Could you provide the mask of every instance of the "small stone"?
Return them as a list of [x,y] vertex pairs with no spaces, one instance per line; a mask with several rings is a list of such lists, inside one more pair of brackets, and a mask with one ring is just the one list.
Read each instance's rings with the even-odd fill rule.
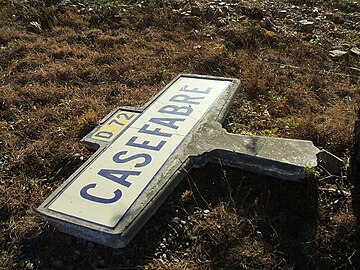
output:
[[356,47],[352,48],[350,50],[352,53],[357,55],[360,56],[360,49]]
[[262,239],[263,237],[263,235],[261,231],[256,231],[256,236],[258,239]]
[[206,214],[210,214],[210,210],[206,209],[202,211],[204,212],[203,213],[206,215]]
[[333,50],[329,52],[331,57],[334,57],[335,58],[343,56],[347,54],[347,53],[346,51],[338,50]]
[[339,199],[338,199],[334,201],[331,205],[334,211],[336,211],[340,209],[341,203]]
[[310,21],[306,20],[303,20],[299,21],[300,30],[304,32],[309,32],[313,31],[314,27],[314,23]]

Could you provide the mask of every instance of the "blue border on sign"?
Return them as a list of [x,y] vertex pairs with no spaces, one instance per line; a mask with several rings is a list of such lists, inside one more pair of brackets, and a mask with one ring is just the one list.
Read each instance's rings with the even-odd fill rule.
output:
[[81,218],[65,213],[55,210],[49,209],[49,207],[66,189],[70,185],[77,179],[84,170],[86,168],[94,162],[105,149],[109,147],[129,128],[133,125],[135,121],[151,107],[153,103],[166,93],[169,88],[179,79],[182,77],[189,78],[217,81],[227,81],[231,83],[233,80],[220,79],[212,78],[211,79],[207,78],[199,78],[188,76],[181,76],[166,88],[167,89],[162,93],[152,102],[146,107],[144,111],[137,115],[135,119],[120,133],[118,135],[112,142],[99,152],[87,166],[82,170],[62,189],[60,194],[55,198],[47,205],[47,209],[52,212],[53,212],[82,221],[105,228],[112,229],[116,228],[118,225],[125,217],[131,208],[136,202],[143,193],[153,181],[168,161],[169,161],[176,151],[183,143],[191,131],[195,129],[211,109],[213,104],[217,102],[228,87],[224,88],[217,98],[214,101],[204,113],[202,117],[198,119],[198,120],[194,125],[184,137],[175,149],[171,153],[166,161],[162,165],[157,172],[156,172],[148,183],[139,194],[125,212],[115,225],[111,227]]

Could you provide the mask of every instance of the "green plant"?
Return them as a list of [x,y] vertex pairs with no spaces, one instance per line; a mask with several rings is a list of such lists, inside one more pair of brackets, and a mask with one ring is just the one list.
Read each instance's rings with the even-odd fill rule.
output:
[[231,133],[245,135],[253,135],[253,132],[250,131],[246,126],[246,125],[239,123],[230,123],[229,125]]
[[305,171],[306,175],[315,177],[319,177],[320,175],[320,173],[316,167],[305,167]]
[[281,118],[283,117],[276,118],[276,121],[281,124],[285,125],[289,128],[291,129],[295,129],[298,128],[300,124],[297,118],[293,116],[289,117],[287,117]]

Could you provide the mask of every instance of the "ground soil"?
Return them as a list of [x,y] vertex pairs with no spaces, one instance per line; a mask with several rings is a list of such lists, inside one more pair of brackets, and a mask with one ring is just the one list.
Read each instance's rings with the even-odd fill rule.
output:
[[[352,183],[347,176],[347,166],[351,151],[354,124],[360,99],[360,68],[359,3],[343,0],[310,1],[303,0],[245,1],[170,1],[22,1],[0,1],[0,269],[309,269],[360,269],[360,263],[358,211],[352,205]],[[191,171],[139,233],[126,249],[114,250],[58,232],[36,213],[36,209],[46,197],[91,156],[92,152],[80,143],[80,139],[96,126],[99,120],[117,106],[141,106],[179,73],[194,73],[239,78],[243,84],[224,126],[230,132],[312,140],[316,146],[330,151],[346,162],[341,175],[331,175],[319,166],[313,176],[300,183],[289,182],[232,169],[216,164]],[[339,55],[330,52],[335,50],[343,52]]]

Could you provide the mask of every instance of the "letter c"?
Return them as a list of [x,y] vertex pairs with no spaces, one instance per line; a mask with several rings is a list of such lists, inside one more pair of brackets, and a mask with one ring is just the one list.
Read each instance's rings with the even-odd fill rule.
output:
[[92,195],[88,193],[88,190],[96,187],[96,185],[94,182],[93,184],[89,184],[82,188],[80,192],[81,197],[82,197],[88,200],[95,202],[107,204],[116,202],[117,201],[121,198],[122,194],[121,190],[117,189],[118,190],[114,191],[115,196],[112,198],[103,198],[95,196]]

